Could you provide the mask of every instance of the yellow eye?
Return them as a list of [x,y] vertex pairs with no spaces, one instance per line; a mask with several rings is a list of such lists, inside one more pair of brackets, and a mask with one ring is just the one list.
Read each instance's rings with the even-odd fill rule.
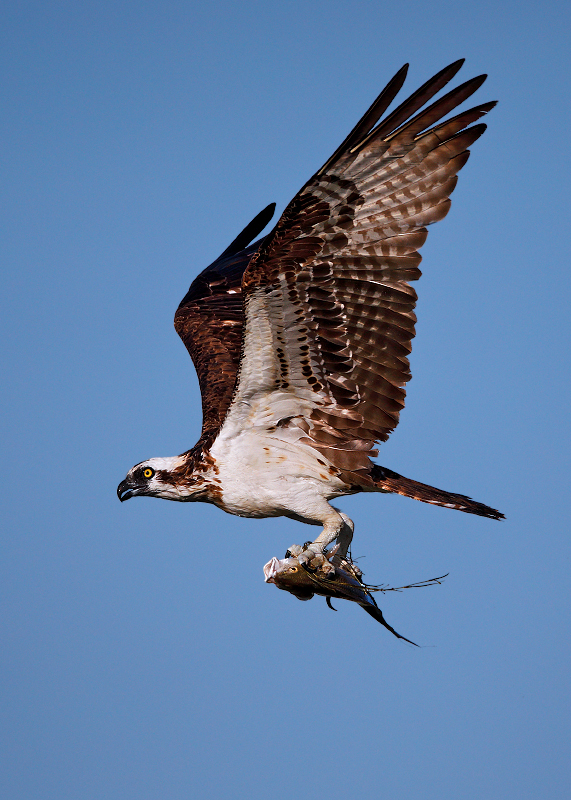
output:
[[145,478],[150,479],[154,474],[154,470],[151,468],[147,467],[144,471],[143,474]]

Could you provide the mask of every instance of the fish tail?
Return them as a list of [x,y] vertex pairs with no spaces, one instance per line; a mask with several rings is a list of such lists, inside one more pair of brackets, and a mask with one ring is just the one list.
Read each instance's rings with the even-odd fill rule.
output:
[[384,618],[380,608],[376,605],[369,604],[360,606],[377,621],[379,622],[394,635],[398,638],[403,640],[417,647],[418,645],[397,632],[388,624]]

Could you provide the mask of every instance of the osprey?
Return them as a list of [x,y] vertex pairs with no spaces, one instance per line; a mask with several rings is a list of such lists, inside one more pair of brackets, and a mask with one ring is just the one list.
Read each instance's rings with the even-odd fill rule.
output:
[[175,313],[175,326],[195,365],[202,395],[203,425],[199,443],[179,456],[149,459],[133,467],[116,490],[121,501],[139,495],[182,501],[205,501],[238,516],[257,518],[284,516],[323,528],[314,541],[295,551],[303,564],[336,540],[344,557],[353,535],[353,522],[329,503],[334,498],[360,492],[395,493],[436,505],[496,519],[504,517],[500,512],[472,499],[411,480],[373,462],[376,441],[385,441],[398,423],[410,374],[408,356],[414,334],[416,292],[408,283],[421,277],[419,249],[427,237],[427,226],[446,216],[459,171],[469,158],[468,147],[480,137],[487,126],[475,123],[496,104],[490,101],[442,121],[443,117],[472,95],[487,76],[474,77],[426,107],[426,103],[452,79],[462,65],[463,59],[443,69],[388,115],[382,118],[404,82],[408,64],[400,69],[337,150],[294,197],[271,232],[251,245],[272,217],[276,204],[271,204],[253,219],[216,261],[196,278]]

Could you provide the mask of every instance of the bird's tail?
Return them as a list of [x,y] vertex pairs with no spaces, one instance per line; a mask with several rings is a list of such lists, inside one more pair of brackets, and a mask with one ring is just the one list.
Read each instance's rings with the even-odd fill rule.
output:
[[498,520],[505,518],[503,513],[476,501],[464,495],[448,492],[404,477],[386,468],[375,465],[370,474],[377,487],[383,491],[395,493],[431,504],[454,509]]

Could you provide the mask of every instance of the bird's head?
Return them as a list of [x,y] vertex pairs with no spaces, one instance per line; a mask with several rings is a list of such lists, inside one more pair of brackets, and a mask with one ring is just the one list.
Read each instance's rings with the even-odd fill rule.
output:
[[117,494],[121,502],[135,496],[147,496],[179,501],[188,501],[197,499],[203,487],[185,476],[185,459],[181,456],[162,458],[153,458],[135,465],[127,474],[126,478],[118,485]]

